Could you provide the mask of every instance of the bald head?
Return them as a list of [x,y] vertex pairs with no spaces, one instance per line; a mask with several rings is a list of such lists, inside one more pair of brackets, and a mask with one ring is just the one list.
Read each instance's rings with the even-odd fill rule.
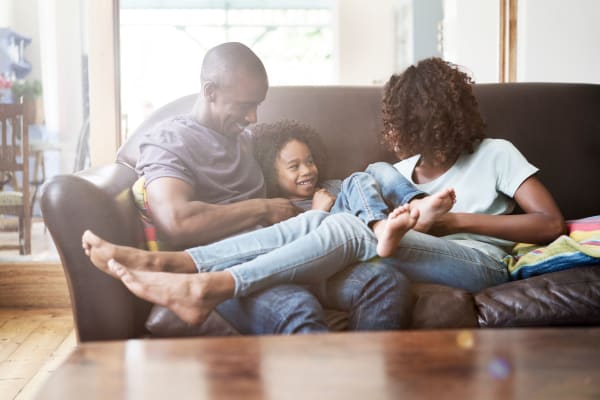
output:
[[211,48],[206,54],[202,63],[201,76],[201,81],[203,84],[210,81],[222,87],[229,86],[241,76],[255,78],[267,81],[267,76],[265,68],[262,62],[253,51],[242,43],[234,42],[227,42]]

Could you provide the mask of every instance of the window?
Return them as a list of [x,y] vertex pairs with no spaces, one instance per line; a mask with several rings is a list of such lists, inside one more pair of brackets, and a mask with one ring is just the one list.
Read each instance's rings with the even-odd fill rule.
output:
[[226,41],[239,41],[251,47],[265,63],[271,85],[294,85],[331,84],[334,80],[335,69],[333,57],[334,47],[332,23],[333,0],[293,1],[197,1],[122,0],[120,7],[120,30],[122,130],[126,137],[155,109],[179,97],[200,91],[200,69],[203,56],[209,48]]

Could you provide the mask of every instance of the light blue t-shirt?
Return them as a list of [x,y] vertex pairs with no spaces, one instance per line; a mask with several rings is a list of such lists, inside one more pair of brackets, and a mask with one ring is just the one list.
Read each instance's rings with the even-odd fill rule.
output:
[[[412,176],[420,155],[416,155],[395,164],[396,168],[420,190],[432,194],[447,188],[454,188],[456,193],[456,202],[450,212],[478,213],[483,214],[496,215],[509,214],[514,210],[515,202],[513,198],[516,191],[525,180],[539,170],[530,164],[514,145],[508,141],[501,139],[484,139],[477,147],[472,154],[464,154],[460,156],[454,165],[443,174],[430,182],[419,184],[414,183]],[[513,242],[488,236],[468,233],[459,233],[444,237],[462,244],[480,250],[497,259],[502,259],[514,244]]]

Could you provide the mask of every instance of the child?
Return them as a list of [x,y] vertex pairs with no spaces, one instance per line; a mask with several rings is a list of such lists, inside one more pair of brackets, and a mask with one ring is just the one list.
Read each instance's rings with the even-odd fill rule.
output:
[[418,219],[413,229],[426,233],[436,219],[449,211],[455,201],[455,195],[452,189],[442,190],[434,196],[428,196],[422,191],[418,189],[388,163],[380,162],[369,165],[365,172],[356,172],[343,181],[337,180],[322,181],[321,176],[325,174],[325,148],[317,132],[310,127],[291,121],[282,121],[271,124],[259,124],[252,130],[255,137],[255,157],[261,166],[265,180],[268,197],[284,197],[290,199],[300,208],[304,210],[312,209],[333,212],[348,212],[358,217],[374,231],[379,240],[377,250],[378,256],[385,257],[392,253],[400,237],[387,240],[394,232],[389,233],[386,228],[388,212],[401,205],[409,203],[411,209],[418,210]]

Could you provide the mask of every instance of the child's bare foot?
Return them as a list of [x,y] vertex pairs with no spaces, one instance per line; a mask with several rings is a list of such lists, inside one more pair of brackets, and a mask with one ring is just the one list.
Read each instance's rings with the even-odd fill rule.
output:
[[411,208],[406,204],[395,209],[389,214],[387,219],[381,221],[376,225],[374,225],[373,230],[378,240],[377,249],[377,254],[381,257],[387,257],[393,254],[400,241],[407,231],[414,227],[419,217],[419,210],[416,208]]
[[204,322],[210,313],[217,305],[234,296],[235,282],[232,275],[226,271],[197,274],[184,274],[161,272],[138,271],[132,270],[111,258],[107,263],[111,275],[119,278],[133,294],[145,300],[168,308],[187,324],[198,325]]
[[420,213],[419,217],[414,229],[421,232],[428,232],[435,221],[441,216],[449,212],[456,201],[456,197],[454,189],[450,188],[422,198],[412,200],[410,203],[411,208],[417,208]]
[[198,271],[191,257],[186,252],[151,252],[131,247],[115,245],[101,238],[87,229],[82,236],[82,246],[86,254],[95,266],[107,273],[111,274],[107,264],[110,259],[114,259],[125,265],[131,266],[132,269],[152,271],[163,271],[197,273]]

